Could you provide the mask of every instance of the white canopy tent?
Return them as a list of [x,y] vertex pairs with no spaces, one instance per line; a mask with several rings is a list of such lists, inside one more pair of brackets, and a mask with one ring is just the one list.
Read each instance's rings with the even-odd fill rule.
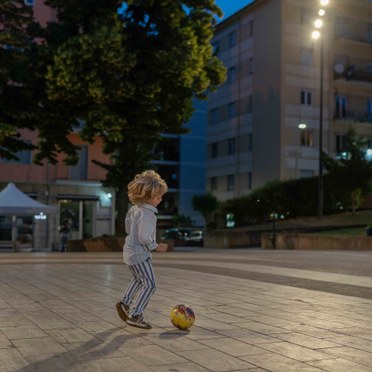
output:
[[56,208],[39,202],[33,199],[24,193],[16,187],[14,183],[9,183],[0,193],[0,216],[12,216],[12,243],[14,250],[16,246],[17,231],[16,233],[16,216],[26,216],[45,215],[54,214],[58,213]]

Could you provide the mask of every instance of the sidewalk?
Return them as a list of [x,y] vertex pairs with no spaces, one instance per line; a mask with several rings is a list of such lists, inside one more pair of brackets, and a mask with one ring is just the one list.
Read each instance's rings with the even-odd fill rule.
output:
[[[143,330],[127,326],[116,314],[115,303],[121,298],[122,290],[129,280],[129,272],[121,262],[121,253],[17,253],[0,253],[0,371],[103,371],[154,372],[177,371],[181,372],[224,371],[322,371],[349,372],[372,371],[372,299],[370,295],[372,288],[372,253],[362,252],[345,253],[344,262],[350,262],[350,267],[341,266],[326,270],[326,253],[256,251],[257,250],[211,250],[154,254],[154,262],[158,283],[158,288],[149,305],[146,317],[153,325],[152,330]],[[171,326],[169,319],[170,308],[179,303],[189,304],[196,313],[196,322],[189,332],[180,331]],[[349,286],[350,295],[338,294]],[[302,262],[309,262],[309,267],[303,266]]]

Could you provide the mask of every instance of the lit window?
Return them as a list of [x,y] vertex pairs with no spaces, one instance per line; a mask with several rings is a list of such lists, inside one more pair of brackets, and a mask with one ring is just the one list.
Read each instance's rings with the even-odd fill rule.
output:
[[301,146],[305,146],[310,147],[314,145],[313,131],[307,130],[301,130]]

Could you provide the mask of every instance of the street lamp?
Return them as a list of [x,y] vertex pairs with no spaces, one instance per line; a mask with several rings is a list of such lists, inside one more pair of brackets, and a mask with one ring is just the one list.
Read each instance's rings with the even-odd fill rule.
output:
[[[322,7],[318,12],[319,18],[315,20],[314,25],[316,29],[312,33],[312,38],[315,40],[320,40],[320,92],[319,115],[319,152],[318,175],[318,204],[317,213],[318,217],[323,217],[323,196],[324,192],[323,177],[323,166],[322,162],[323,144],[323,84],[324,76],[323,78],[324,62],[324,31],[322,35],[321,30],[324,25],[323,19],[326,13],[326,12]],[[320,0],[320,6],[324,7],[329,4],[329,0]]]

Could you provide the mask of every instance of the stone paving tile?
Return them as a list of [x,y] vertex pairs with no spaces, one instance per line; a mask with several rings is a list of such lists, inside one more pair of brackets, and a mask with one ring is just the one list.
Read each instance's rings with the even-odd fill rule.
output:
[[194,363],[189,362],[187,363],[179,364],[175,364],[163,366],[159,366],[153,367],[150,368],[152,372],[206,372],[211,370],[202,367]]
[[293,332],[291,330],[287,330],[283,328],[277,327],[262,323],[258,322],[248,322],[244,323],[244,322],[239,324],[239,327],[245,329],[258,333],[259,333],[270,336],[271,335],[275,336],[277,334],[289,333]]
[[35,361],[42,360],[46,357],[58,355],[67,351],[65,348],[50,337],[46,337],[44,338],[38,338],[26,339],[14,340],[12,341],[14,345],[28,361]]
[[232,356],[237,356],[237,357],[245,355],[265,354],[267,351],[263,349],[247,343],[237,340],[231,339],[226,337],[222,338],[207,340],[200,340],[199,342],[210,347],[223,352]]
[[[363,350],[372,353],[372,340],[367,340],[363,338],[352,336],[345,335],[341,335],[331,339],[332,342],[340,344],[346,346],[352,347],[356,349]],[[372,366],[372,361],[371,364]]]
[[224,353],[217,350],[209,349],[204,350],[199,350],[189,351],[185,354],[185,358],[206,368],[210,370],[215,372],[230,371],[241,369],[245,369],[256,366],[252,364]]
[[153,371],[138,361],[128,357],[116,357],[118,358],[106,359],[96,359],[76,365],[70,368],[69,371],[74,372],[115,372],[119,371],[142,372],[149,372]]
[[35,326],[14,326],[12,327],[6,327],[0,328],[0,329],[5,335],[9,340],[23,339],[34,338],[42,337],[46,337],[48,336],[46,332]]
[[267,344],[280,342],[281,341],[273,337],[262,334],[255,332],[245,330],[247,329],[235,328],[235,329],[227,330],[219,330],[219,333],[225,336],[239,340],[245,342],[252,344],[256,344],[261,346],[261,344]]
[[139,348],[137,347],[124,348],[120,350],[127,355],[136,360],[140,360],[144,365],[148,366],[152,366],[168,364],[172,364],[185,363],[189,359],[189,354],[194,351],[189,351],[184,355],[187,355],[187,359],[186,359],[180,355],[184,354],[181,352],[177,353],[168,351],[157,345],[146,345]]
[[4,348],[8,348],[13,346],[10,341],[5,335],[5,334],[0,331],[0,349]]
[[[325,359],[330,357],[325,354],[307,347],[300,346],[289,342],[276,342],[278,343],[263,344],[259,346],[264,349],[281,355],[296,360],[303,362],[313,360],[320,360]],[[329,349],[325,349],[326,353]]]
[[255,355],[243,356],[240,358],[254,365],[256,365],[268,371],[277,372],[319,372],[323,369],[304,363],[300,362],[284,356],[271,353]]
[[285,333],[283,334],[275,334],[274,337],[284,341],[289,342],[293,344],[306,347],[312,349],[319,349],[339,346],[337,337],[332,338],[331,341],[323,340],[321,338],[304,335],[300,333]]
[[371,366],[367,367],[344,359],[337,358],[333,359],[328,359],[317,361],[310,361],[306,363],[322,369],[323,370],[333,372],[369,372],[372,370]]
[[3,372],[13,372],[21,369],[27,367],[29,363],[28,362],[17,349],[0,349],[0,371]]

